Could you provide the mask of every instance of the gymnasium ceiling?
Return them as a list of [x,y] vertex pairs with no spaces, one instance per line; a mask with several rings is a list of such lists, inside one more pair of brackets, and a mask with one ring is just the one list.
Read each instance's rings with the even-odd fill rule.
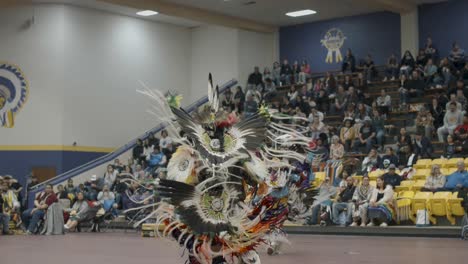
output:
[[[448,0],[4,0],[0,2],[0,7],[22,3],[59,3],[85,7],[136,17],[136,11],[148,9],[158,11],[159,15],[143,18],[188,27],[194,27],[204,24],[216,24],[263,32],[269,32],[276,31],[277,27],[304,23],[382,11],[389,11],[397,13],[404,13],[413,10],[417,5],[447,1]],[[286,17],[285,13],[304,9],[311,9],[317,11],[317,14],[298,18]]]

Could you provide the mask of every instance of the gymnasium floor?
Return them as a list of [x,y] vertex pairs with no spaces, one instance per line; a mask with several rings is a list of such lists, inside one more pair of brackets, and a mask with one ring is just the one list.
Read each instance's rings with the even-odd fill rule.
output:
[[[181,251],[173,243],[158,239],[142,238],[135,233],[111,232],[96,234],[89,233],[69,234],[63,236],[0,236],[0,264],[25,264],[29,263],[66,264],[98,263],[119,264],[183,264],[185,259],[180,258]],[[271,257],[262,252],[262,263],[266,264],[293,263],[342,264],[360,263],[379,264],[418,264],[445,263],[449,261],[455,263],[467,263],[468,257],[468,241],[462,241],[458,239],[375,237],[299,235],[290,235],[292,246],[286,246],[283,250],[283,254]]]

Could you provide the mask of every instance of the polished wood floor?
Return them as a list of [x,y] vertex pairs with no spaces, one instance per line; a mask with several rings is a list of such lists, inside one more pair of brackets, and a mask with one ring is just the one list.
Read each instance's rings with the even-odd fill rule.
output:
[[[114,264],[179,264],[184,263],[185,259],[181,258],[182,251],[173,243],[165,240],[148,238],[142,238],[134,233],[109,232],[97,234],[88,233],[70,234],[63,236],[0,236],[0,264],[25,264],[34,263],[57,264],[81,264],[85,263]],[[273,264],[285,263],[290,264],[312,263],[323,264],[359,263],[378,264],[413,264],[468,263],[468,242],[457,239],[382,237],[343,236],[291,235],[290,239],[293,245],[283,247],[282,254],[275,256],[268,256],[262,252],[262,264]]]

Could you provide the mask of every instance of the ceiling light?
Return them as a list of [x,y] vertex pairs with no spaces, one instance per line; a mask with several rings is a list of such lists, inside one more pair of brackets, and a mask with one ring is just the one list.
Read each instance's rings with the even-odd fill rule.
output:
[[140,11],[136,13],[137,15],[144,16],[150,16],[158,14],[158,12],[150,10],[143,10],[145,11]]
[[309,15],[316,14],[317,12],[313,10],[307,9],[306,10],[302,10],[291,12],[286,13],[287,16],[294,17],[299,17]]

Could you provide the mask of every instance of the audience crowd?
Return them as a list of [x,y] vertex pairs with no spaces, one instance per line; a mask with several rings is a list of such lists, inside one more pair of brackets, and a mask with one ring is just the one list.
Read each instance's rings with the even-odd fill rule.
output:
[[[352,51],[348,49],[339,73],[328,73],[324,76],[314,77],[307,61],[289,63],[287,59],[281,63],[275,62],[271,70],[266,66],[262,74],[257,66],[250,75],[245,90],[239,85],[234,91],[228,90],[223,95],[221,105],[226,111],[247,117],[255,114],[262,105],[281,115],[297,117],[291,121],[279,121],[287,125],[298,129],[306,128],[306,134],[310,139],[310,160],[313,171],[325,171],[326,177],[319,187],[319,193],[307,219],[308,224],[317,224],[324,208],[330,208],[330,223],[355,226],[386,226],[394,221],[394,213],[391,204],[396,186],[409,177],[410,169],[418,159],[468,157],[468,70],[464,50],[454,43],[448,57],[441,57],[429,37],[415,58],[408,50],[399,60],[393,53],[384,66],[376,66],[370,54],[358,62]],[[103,221],[117,217],[122,211],[139,206],[138,202],[151,203],[157,199],[152,180],[165,176],[165,168],[176,147],[166,131],[162,131],[159,136],[155,133],[144,139],[139,139],[132,151],[132,156],[125,164],[117,158],[102,175],[93,175],[83,183],[77,184],[71,179],[64,185],[57,185],[55,192],[50,184],[36,197],[33,208],[26,208],[21,195],[39,182],[33,176],[25,191],[18,182],[10,176],[0,177],[0,223],[3,234],[10,234],[9,227],[11,221],[18,227],[22,226],[27,234],[37,233],[40,223],[49,207],[57,202],[64,203],[64,229],[71,231],[79,230],[81,222],[92,223],[92,231],[99,231],[99,224]],[[464,198],[464,207],[468,208],[468,174],[462,162],[457,165],[457,171],[449,175],[443,175],[439,166],[433,166],[422,191],[434,192],[446,190],[459,192],[459,197]],[[409,113],[411,103],[418,105],[414,126],[398,125],[391,120],[392,113]],[[384,88],[386,82],[397,83],[398,91],[390,92],[385,89],[372,90],[372,84],[377,81]],[[385,172],[372,187],[368,175],[374,170],[381,170]],[[338,117],[343,124],[327,124],[327,117]],[[435,154],[434,142],[443,145],[443,153]],[[363,175],[362,181],[358,184],[351,175]],[[139,218],[138,214],[129,214],[128,219]],[[391,134],[397,132],[392,141]]]

